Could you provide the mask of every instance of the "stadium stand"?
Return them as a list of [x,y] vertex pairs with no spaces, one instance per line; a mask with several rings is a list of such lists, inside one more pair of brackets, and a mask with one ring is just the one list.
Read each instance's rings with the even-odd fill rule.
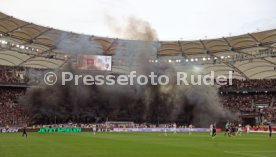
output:
[[[276,29],[266,31],[246,34],[238,36],[192,41],[155,41],[151,43],[153,59],[148,61],[153,64],[163,62],[171,62],[180,72],[183,65],[190,64],[201,67],[201,73],[205,75],[210,74],[211,71],[215,71],[217,75],[226,74],[231,70],[233,73],[233,86],[220,86],[220,93],[221,103],[230,110],[242,116],[254,118],[258,116],[262,122],[264,120],[276,121],[276,34]],[[2,13],[0,13],[0,93],[0,126],[13,125],[32,124],[27,114],[21,107],[17,105],[17,98],[23,95],[32,77],[29,71],[34,69],[39,70],[56,69],[63,68],[69,57],[75,58],[74,54],[59,47],[62,42],[71,42],[78,43],[85,39],[92,45],[90,51],[94,50],[103,55],[113,55],[113,62],[112,73],[127,73],[133,68],[124,62],[124,55],[120,56],[116,56],[116,51],[121,50],[128,51],[129,47],[125,46],[128,42],[137,42],[120,39],[107,38],[83,35],[41,26],[20,20]],[[23,84],[26,84],[23,89],[18,87]]]
[[17,99],[25,93],[25,88],[11,87],[1,87],[0,90],[0,126],[6,127],[9,126],[21,126],[27,124],[29,124],[29,119],[27,113],[21,106],[17,105]]
[[0,69],[0,83],[3,84],[23,84],[27,82],[28,80],[27,75],[25,75],[22,67],[15,67],[1,66]]

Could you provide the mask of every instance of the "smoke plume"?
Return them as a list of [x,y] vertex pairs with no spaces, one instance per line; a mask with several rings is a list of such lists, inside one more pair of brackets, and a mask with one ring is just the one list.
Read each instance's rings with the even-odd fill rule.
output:
[[127,17],[125,24],[120,26],[118,21],[116,18],[109,15],[105,15],[105,22],[110,30],[116,35],[119,37],[127,39],[138,40],[142,40],[151,41],[159,39],[156,31],[151,25],[148,21],[145,21],[136,17],[130,16],[132,17]]
[[[146,41],[140,41],[118,40],[118,47],[113,58],[114,63],[113,68],[115,74],[117,69],[126,69],[125,74],[134,69],[138,74],[149,75],[151,71],[158,75],[166,75],[170,77],[170,82],[167,86],[149,84],[141,86],[136,83],[129,85],[122,86],[118,85],[110,86],[105,85],[99,86],[94,85],[90,86],[80,85],[76,86],[72,83],[63,86],[59,83],[53,86],[47,86],[43,84],[29,89],[24,97],[21,98],[20,103],[24,105],[28,108],[35,123],[53,123],[55,119],[58,123],[71,121],[78,122],[97,122],[109,120],[118,121],[133,121],[139,123],[160,123],[175,122],[183,124],[192,124],[201,127],[206,127],[215,122],[231,116],[229,112],[225,110],[219,102],[218,92],[216,87],[204,85],[197,86],[187,85],[183,85],[177,86],[175,80],[177,71],[183,71],[190,75],[197,73],[190,69],[193,69],[192,65],[183,65],[177,69],[174,64],[166,63],[148,63],[149,59],[156,58],[158,49],[160,44],[156,41],[157,37],[156,31],[152,28],[148,22],[134,18],[129,18],[125,27],[117,27],[111,16],[107,21],[112,23],[112,29],[126,38],[144,40]],[[75,74],[89,74],[95,76],[98,74],[107,75],[106,73],[98,71],[88,72],[80,71],[71,67],[70,62],[65,68],[55,72],[69,71]],[[81,46],[83,43],[70,43],[70,51],[79,52],[83,52]],[[59,44],[61,48],[68,48],[66,44]],[[101,54],[101,50],[94,49],[96,54]],[[90,46],[84,46],[88,51]],[[116,64],[120,59],[120,63]],[[83,44],[86,45],[87,41]]]

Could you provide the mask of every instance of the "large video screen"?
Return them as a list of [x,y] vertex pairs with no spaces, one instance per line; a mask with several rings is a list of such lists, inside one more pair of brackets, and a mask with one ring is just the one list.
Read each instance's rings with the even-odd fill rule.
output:
[[108,56],[90,55],[78,55],[77,58],[77,68],[83,70],[96,70],[107,71],[111,71],[112,56]]

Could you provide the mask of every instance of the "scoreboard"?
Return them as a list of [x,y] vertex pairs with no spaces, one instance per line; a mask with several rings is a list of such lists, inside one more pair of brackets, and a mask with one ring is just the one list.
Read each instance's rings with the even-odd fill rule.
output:
[[83,70],[92,70],[107,71],[111,71],[112,65],[112,57],[110,56],[92,55],[78,55],[77,58],[77,68]]

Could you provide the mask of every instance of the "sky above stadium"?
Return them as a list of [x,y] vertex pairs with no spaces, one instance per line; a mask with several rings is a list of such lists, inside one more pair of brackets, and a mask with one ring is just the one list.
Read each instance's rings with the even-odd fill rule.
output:
[[276,4],[276,0],[0,0],[0,11],[7,14],[26,21],[41,25],[74,32],[107,37],[117,37],[124,38],[124,36],[117,34],[110,27],[110,21],[107,21],[106,16],[112,17],[116,22],[116,26],[124,26],[125,22],[128,17],[134,17],[149,22],[156,31],[158,35],[158,40],[185,40],[218,38],[224,36],[232,36],[251,32],[262,31],[276,28],[276,12],[275,8]]

